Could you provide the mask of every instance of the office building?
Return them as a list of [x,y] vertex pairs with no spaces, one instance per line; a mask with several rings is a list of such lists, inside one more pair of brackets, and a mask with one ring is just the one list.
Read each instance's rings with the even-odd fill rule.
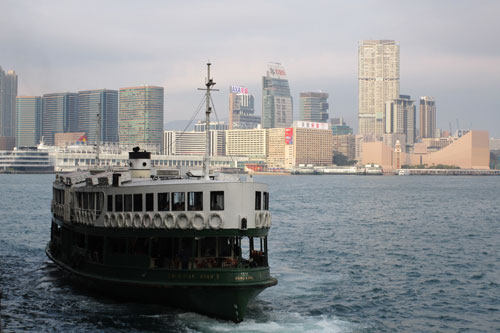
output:
[[328,93],[320,92],[301,92],[299,96],[299,119],[303,121],[314,122],[327,122],[329,117],[328,110],[329,110],[328,97],[329,97]]
[[248,88],[240,86],[230,86],[229,103],[229,129],[250,129],[257,128],[261,123],[261,117],[254,114],[255,113],[254,104],[254,96],[248,93]]
[[226,156],[244,156],[258,158],[264,158],[267,154],[267,132],[263,129],[242,129],[238,130],[230,130],[226,131]]
[[16,101],[18,82],[17,74],[12,70],[5,72],[0,65],[0,136],[9,137],[7,141],[11,142],[13,137],[15,143],[16,129]]
[[[88,143],[94,143],[98,141],[103,142],[118,142],[118,91],[114,90],[101,89],[99,90],[87,90],[78,92],[78,107],[77,128],[78,132],[86,132]],[[100,114],[100,129],[98,122],[98,114]],[[99,130],[100,130],[99,138],[97,138]]]
[[42,104],[42,128],[41,133],[44,143],[50,145],[54,145],[55,141],[54,134],[59,133],[73,132],[77,131],[78,121],[78,94],[66,92],[68,93],[52,93],[43,95]]
[[436,108],[435,101],[433,97],[424,96],[420,98],[420,107],[419,111],[420,125],[420,138],[432,138],[436,137]]
[[360,135],[374,135],[380,138],[384,132],[385,119],[384,118],[386,101],[392,100],[399,97],[400,78],[399,55],[399,46],[394,40],[367,40],[360,42],[358,52],[358,115],[359,125],[358,129]]
[[149,86],[141,86],[135,87],[121,88],[119,94],[119,140],[120,144],[130,144],[140,146],[144,144],[161,146],[163,134],[163,121],[164,91],[163,87]]
[[331,118],[330,120],[330,124],[332,131],[333,136],[337,135],[346,135],[353,134],[353,130],[352,127],[348,126],[345,122],[342,117],[338,118]]
[[289,86],[284,67],[276,63],[269,63],[267,74],[262,79],[263,84],[262,99],[262,128],[278,128],[291,127],[293,120],[293,104]]
[[[385,129],[385,134],[404,134],[406,137],[404,141],[406,145],[413,146],[415,141],[416,123],[416,108],[412,99],[407,95],[400,95],[399,97],[386,102],[385,117],[386,124]],[[400,139],[400,144],[404,146],[402,141]]]
[[40,141],[41,137],[42,103],[42,96],[18,96],[16,99],[16,110],[17,116],[16,127],[17,125],[16,134],[16,143],[17,147],[30,146],[32,147],[37,145]]
[[[163,149],[164,155],[205,155],[206,145],[206,133],[199,131],[191,131],[187,132],[179,131],[164,131],[163,138]],[[225,131],[215,130],[210,131],[210,140],[209,142],[210,156],[224,156],[226,148]]]

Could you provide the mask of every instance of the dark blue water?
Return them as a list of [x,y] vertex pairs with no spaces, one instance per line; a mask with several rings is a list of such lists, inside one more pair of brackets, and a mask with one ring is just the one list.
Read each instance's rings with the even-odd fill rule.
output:
[[45,256],[44,248],[49,236],[50,217],[49,206],[53,175],[0,175],[0,287],[3,292],[1,312],[4,331],[93,331],[256,332],[378,332],[409,331],[413,332],[500,331],[500,177],[399,177],[323,176],[257,177],[270,185],[273,224],[270,240],[272,274],[280,280],[278,286],[265,290],[250,307],[247,320],[239,325],[156,305],[123,303],[75,288],[67,282]]

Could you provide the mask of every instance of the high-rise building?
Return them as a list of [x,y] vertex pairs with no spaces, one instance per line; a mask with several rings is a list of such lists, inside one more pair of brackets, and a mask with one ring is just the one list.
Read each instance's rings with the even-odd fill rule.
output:
[[420,98],[420,107],[419,112],[420,124],[420,138],[431,138],[436,137],[436,108],[435,101],[433,97],[424,96]]
[[140,86],[136,87],[121,88],[119,98],[119,138],[120,144],[127,144],[138,145],[145,144],[162,146],[163,127],[164,93],[164,88],[155,86]]
[[17,74],[13,70],[9,70],[6,74],[0,66],[0,136],[11,137],[16,137],[16,101],[18,82]]
[[399,97],[386,102],[385,117],[386,122],[385,131],[386,134],[402,134],[406,135],[405,143],[409,146],[413,145],[415,141],[416,121],[416,108],[413,100],[407,95],[400,95]]
[[41,124],[42,124],[41,134],[44,142],[49,145],[55,145],[54,134],[56,133],[77,132],[78,102],[78,94],[66,92],[67,93],[52,93],[43,95],[42,118]]
[[374,135],[380,138],[384,132],[385,120],[384,122],[385,102],[399,97],[400,77],[399,79],[400,65],[399,46],[394,40],[366,40],[359,43],[358,54],[358,104],[359,134],[364,135]]
[[226,131],[226,156],[244,156],[256,158],[259,157],[261,158],[267,156],[267,132],[263,129],[242,129],[238,130],[230,130]]
[[352,127],[348,126],[343,119],[343,117],[339,117],[341,118],[331,118],[330,120],[330,124],[332,131],[333,136],[340,135],[346,135],[353,134],[353,130]]
[[329,117],[328,110],[329,110],[328,97],[329,97],[328,93],[320,92],[300,92],[299,109],[299,119],[303,121],[316,122],[327,122]]
[[27,146],[35,146],[40,142],[41,134],[42,96],[18,96],[16,99],[17,126],[16,133],[16,144],[18,147]]
[[87,133],[87,141],[93,143],[97,141],[97,134],[99,130],[98,125],[98,115],[100,112],[100,136],[99,141],[104,142],[118,142],[118,91],[114,90],[101,89],[99,90],[88,90],[78,92],[78,118],[77,123],[78,131]]
[[269,63],[267,74],[263,78],[262,109],[262,128],[276,128],[291,127],[293,120],[293,103],[288,82],[284,68],[281,64],[273,63]]
[[254,114],[255,113],[254,104],[254,96],[248,93],[248,88],[240,86],[230,86],[229,103],[229,129],[250,129],[257,128],[260,123],[261,125],[261,117]]

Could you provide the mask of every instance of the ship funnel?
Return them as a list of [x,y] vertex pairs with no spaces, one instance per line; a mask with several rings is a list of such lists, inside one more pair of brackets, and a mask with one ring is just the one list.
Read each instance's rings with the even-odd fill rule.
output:
[[133,152],[129,152],[129,169],[131,173],[132,178],[150,178],[151,172],[151,152],[141,151],[139,147],[134,147]]

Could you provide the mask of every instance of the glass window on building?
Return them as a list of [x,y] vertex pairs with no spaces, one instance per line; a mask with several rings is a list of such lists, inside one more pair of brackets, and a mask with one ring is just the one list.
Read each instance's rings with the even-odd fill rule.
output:
[[211,191],[210,194],[210,210],[224,210],[224,192],[222,191]]
[[173,192],[172,195],[172,211],[184,211],[185,209],[185,193],[183,192]]
[[169,197],[170,199],[170,193],[166,192],[168,193],[158,193],[157,198],[158,196],[158,201],[157,199],[158,205],[158,211],[169,211],[170,209],[170,202]]
[[188,192],[188,210],[191,211],[202,211],[203,209],[203,192]]

